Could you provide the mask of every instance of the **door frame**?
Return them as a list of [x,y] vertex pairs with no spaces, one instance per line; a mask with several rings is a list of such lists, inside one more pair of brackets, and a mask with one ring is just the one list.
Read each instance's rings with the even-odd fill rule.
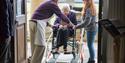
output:
[[[14,57],[13,56],[14,60],[14,63],[21,63],[27,63],[27,52],[26,54],[27,50],[27,45],[26,41],[27,43],[26,39],[27,31],[26,33],[27,28],[26,23],[27,25],[27,8],[26,10],[27,6],[26,4],[27,0],[13,0],[14,10],[14,18],[15,24],[15,28],[14,33],[15,31],[14,37],[13,41],[14,39],[14,53],[13,51]],[[19,54],[17,53],[19,53],[18,50],[19,52],[18,45],[18,39],[19,41],[18,35],[19,37],[18,33],[17,28],[21,26],[24,25],[24,48],[25,52],[24,53],[25,57],[24,55],[25,59],[24,62],[23,60],[20,61],[20,62],[18,61]],[[17,5],[17,1],[21,1],[23,3],[20,3],[21,7],[19,8],[21,8],[20,13],[22,14],[18,15],[17,14],[17,7],[18,9]],[[23,62],[21,62],[21,61],[23,61]]]

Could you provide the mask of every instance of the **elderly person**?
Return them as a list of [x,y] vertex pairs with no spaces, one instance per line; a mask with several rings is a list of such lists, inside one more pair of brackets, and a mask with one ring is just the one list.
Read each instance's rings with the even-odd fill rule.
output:
[[[74,32],[75,31],[71,28],[73,27],[68,27],[67,25],[63,25],[63,21],[62,23],[63,20],[59,17],[58,16],[54,24],[56,27],[57,30],[58,28],[57,36],[57,38],[56,42],[57,40],[56,53],[59,53],[59,47],[63,45],[64,52],[65,54],[68,53],[67,50],[67,44],[68,38],[69,36],[73,36]],[[70,11],[70,6],[67,4],[66,4],[62,7],[62,11],[65,16],[67,16],[74,25],[77,25],[76,16],[76,14],[75,13]]]
[[58,0],[48,0],[43,3],[36,9],[31,18],[30,22],[29,26],[30,24],[29,28],[30,27],[31,44],[32,56],[31,63],[41,63],[41,59],[42,60],[45,49],[46,44],[45,35],[45,28],[47,23],[53,14],[55,14],[62,19],[65,24],[70,24],[70,20],[61,12],[57,4]]

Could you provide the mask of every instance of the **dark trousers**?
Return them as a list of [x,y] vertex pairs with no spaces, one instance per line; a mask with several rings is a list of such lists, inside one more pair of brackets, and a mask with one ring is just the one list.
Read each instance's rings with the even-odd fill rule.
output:
[[11,63],[11,58],[12,60],[11,55],[11,50],[10,47],[11,49],[10,44],[11,37],[6,38],[0,37],[0,63]]
[[56,39],[57,43],[56,41],[57,45],[56,47],[58,48],[63,45],[63,49],[67,49],[68,34],[70,33],[68,33],[68,29],[59,29],[57,33],[57,41]]

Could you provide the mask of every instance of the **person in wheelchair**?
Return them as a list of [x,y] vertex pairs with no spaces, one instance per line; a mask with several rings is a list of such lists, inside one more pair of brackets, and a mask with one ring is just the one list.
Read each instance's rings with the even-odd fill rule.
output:
[[[54,36],[55,34],[57,38],[56,42],[57,40],[56,44],[57,42],[56,49],[56,53],[59,53],[59,47],[63,45],[64,52],[65,54],[68,53],[67,50],[67,45],[68,37],[72,37],[74,33],[74,29],[73,28],[68,26],[69,25],[65,25],[65,23],[58,17],[57,17],[55,22],[54,23],[55,28],[54,29]],[[76,16],[76,14],[74,12],[70,11],[70,6],[67,4],[62,7],[62,12],[65,13],[63,14],[67,16],[74,25],[77,25]]]

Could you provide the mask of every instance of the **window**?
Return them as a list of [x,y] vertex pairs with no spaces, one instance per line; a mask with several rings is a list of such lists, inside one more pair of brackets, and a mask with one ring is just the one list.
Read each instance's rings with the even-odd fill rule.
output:
[[78,3],[82,3],[84,1],[82,0],[74,0],[74,2]]
[[[81,3],[85,0],[75,0],[73,1],[77,3]],[[96,3],[99,3],[99,0],[93,0],[95,4]]]
[[22,14],[25,14],[25,0],[16,0],[16,15],[18,16]]
[[66,2],[66,0],[59,0],[60,3],[62,3]]

